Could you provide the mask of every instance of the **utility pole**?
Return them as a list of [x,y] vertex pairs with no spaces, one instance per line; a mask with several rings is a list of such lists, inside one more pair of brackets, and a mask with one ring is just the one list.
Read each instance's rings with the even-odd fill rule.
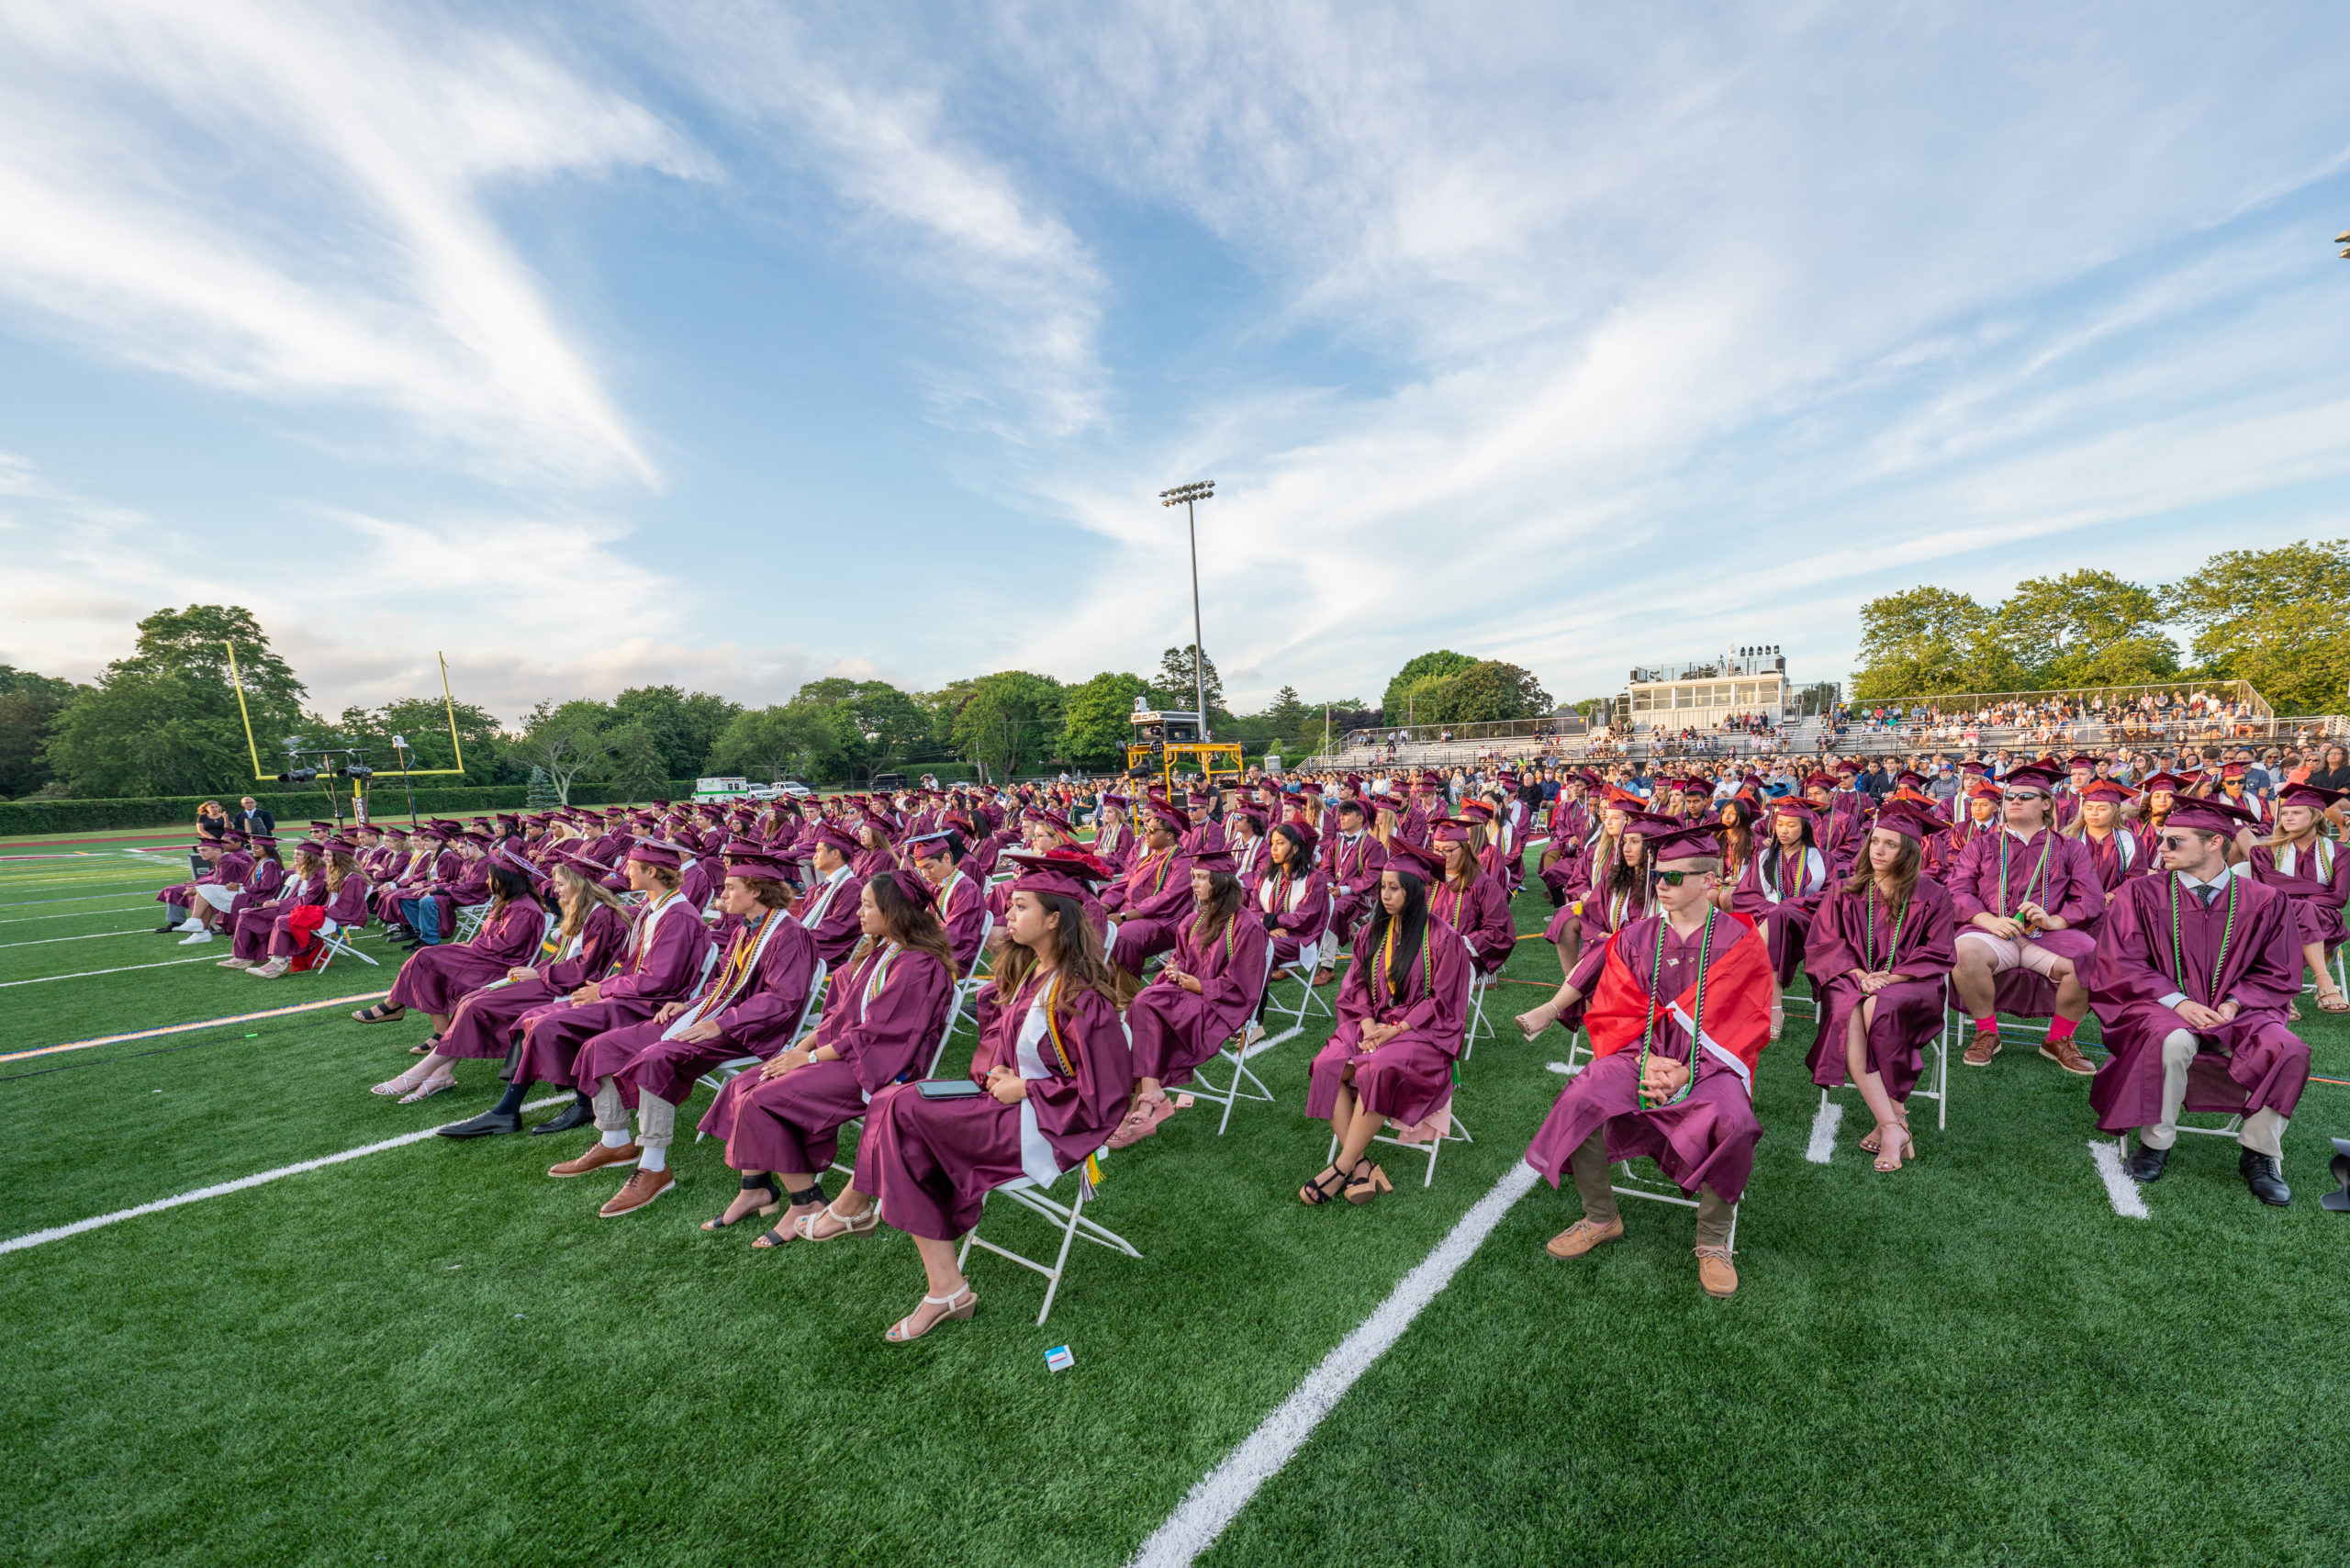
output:
[[1208,715],[1204,691],[1204,656],[1198,582],[1195,508],[1197,500],[1213,498],[1214,480],[1186,484],[1159,493],[1163,506],[1185,505],[1190,540],[1192,596],[1194,603],[1194,643],[1192,646],[1200,741],[1204,743],[1212,739],[1208,727]]

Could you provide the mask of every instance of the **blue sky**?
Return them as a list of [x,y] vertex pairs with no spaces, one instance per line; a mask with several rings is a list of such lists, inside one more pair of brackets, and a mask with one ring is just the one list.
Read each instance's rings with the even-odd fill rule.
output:
[[2348,533],[2350,268],[2326,241],[2350,224],[2350,14],[2336,6],[1753,5],[778,6],[748,1],[454,7],[123,2],[0,10],[0,659],[83,678],[127,649],[131,621],[165,603],[251,603],[326,706],[418,693],[446,648],[462,692],[509,719],[532,703],[670,679],[756,703],[836,671],[922,687],[992,669],[1147,669],[1191,624],[1182,533],[1157,490],[1214,476],[1201,520],[1207,644],[1244,709],[1279,687],[1372,700],[1404,657],[1439,644],[1527,664],[1562,699],[1616,690],[1628,665],[1774,642],[1800,679],[1844,673],[1863,598],[1928,580],[1997,598],[2021,577],[2091,564],[2158,581],[2221,549]]

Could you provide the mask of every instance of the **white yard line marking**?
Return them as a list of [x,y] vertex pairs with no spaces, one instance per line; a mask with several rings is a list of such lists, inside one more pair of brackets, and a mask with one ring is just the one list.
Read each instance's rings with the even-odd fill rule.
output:
[[[0,901],[0,907],[43,907],[59,902],[89,902],[98,899],[124,896],[123,890],[118,890],[106,893],[34,901]],[[46,918],[42,917],[15,917],[19,918]],[[133,908],[145,906],[126,906]]]
[[2118,1144],[2112,1140],[2101,1139],[2090,1142],[2087,1147],[2115,1213],[2125,1217],[2150,1218],[2151,1213],[2139,1184],[2130,1178],[2124,1167]]
[[[128,1220],[241,1191],[293,1176],[422,1141],[438,1135],[439,1126],[363,1147],[262,1172],[129,1208],[0,1241],[0,1254],[25,1249]],[[568,1102],[573,1096],[559,1095],[527,1103],[523,1110],[540,1109]]]
[[12,924],[61,919],[84,919],[140,911],[159,907],[149,905],[123,906],[104,911],[85,912],[72,912],[39,916],[0,918],[0,924]]
[[58,938],[34,939],[0,943],[0,948],[10,948],[27,946],[41,945],[136,935],[153,935],[151,931],[141,930],[90,934]]
[[1522,1161],[1514,1164],[1364,1322],[1337,1345],[1265,1421],[1192,1488],[1170,1516],[1147,1539],[1131,1561],[1133,1568],[1172,1568],[1190,1563],[1209,1548],[1264,1484],[1280,1472],[1356,1381],[1397,1340],[1425,1307],[1441,1292],[1508,1211],[1540,1178]]
[[1807,1161],[1817,1164],[1829,1164],[1832,1161],[1837,1133],[1846,1110],[1841,1103],[1828,1099],[1819,1107],[1811,1128],[1806,1156]]
[[0,1054],[1,1063],[206,1029],[228,1027],[248,1022],[265,1020],[343,1005],[375,1001],[389,995],[386,990],[326,999],[261,1011],[17,1051]]
[[207,961],[218,962],[220,955],[207,954],[202,957],[149,964],[131,966],[12,981],[0,982],[0,989],[58,980],[84,978]]

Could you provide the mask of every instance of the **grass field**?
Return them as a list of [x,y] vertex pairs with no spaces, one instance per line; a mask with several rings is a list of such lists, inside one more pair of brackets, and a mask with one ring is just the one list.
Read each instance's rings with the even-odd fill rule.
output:
[[[1225,1137],[1197,1110],[1110,1164],[1095,1214],[1141,1249],[1142,1261],[1082,1248],[1047,1326],[1035,1327],[1041,1279],[975,1254],[979,1316],[900,1349],[879,1336],[920,1295],[921,1271],[903,1237],[753,1253],[753,1228],[699,1233],[734,1186],[713,1143],[679,1146],[677,1193],[623,1221],[595,1217],[617,1181],[544,1179],[585,1137],[426,1140],[0,1255],[0,1317],[8,1339],[0,1557],[32,1563],[1121,1563],[1514,1166],[1556,1092],[1563,1035],[1525,1046],[1500,1018],[1465,1069],[1456,1108],[1478,1142],[1445,1148],[1432,1189],[1393,1157],[1398,1193],[1366,1208],[1304,1209],[1293,1190],[1321,1165],[1326,1133],[1302,1116],[1306,1066],[1326,1022],[1256,1059],[1281,1103],[1240,1108]],[[2262,1208],[2236,1178],[2232,1143],[2186,1138],[2141,1219],[2118,1215],[2092,1160],[2086,1083],[2013,1047],[1986,1071],[1957,1070],[1948,1133],[1919,1121],[1918,1162],[1892,1178],[1869,1170],[1856,1103],[1828,1164],[1806,1159],[1817,1103],[1794,1018],[1758,1076],[1765,1137],[1738,1231],[1741,1294],[1717,1303],[1696,1290],[1687,1210],[1628,1203],[1628,1238],[1572,1264],[1541,1250],[1578,1204],[1538,1183],[1204,1555],[1212,1563],[2338,1563],[2350,1558],[2350,1486],[2340,1462],[2350,1222],[2318,1208],[2329,1134],[2350,1134],[2350,1086],[2313,1082],[2286,1144],[2292,1207]],[[493,1098],[495,1064],[465,1063],[458,1091],[406,1109],[369,1094],[424,1026],[358,1026],[338,1008],[0,1062],[0,1240],[431,1128]],[[9,846],[0,863],[0,1055],[382,989],[390,972],[353,965],[258,984],[151,931],[173,866],[119,833]],[[1512,1013],[1556,980],[1549,948],[1524,943],[1492,1007]],[[2311,1017],[2317,1074],[2350,1080],[2350,1030]],[[1043,1248],[1043,1224],[990,1208],[990,1232]],[[1066,1342],[1075,1369],[1048,1372],[1043,1352]]]

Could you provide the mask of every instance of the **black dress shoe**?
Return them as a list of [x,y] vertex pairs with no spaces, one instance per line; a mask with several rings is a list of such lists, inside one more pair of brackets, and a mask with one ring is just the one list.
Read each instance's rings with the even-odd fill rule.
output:
[[178,924],[167,924],[155,929],[154,934],[173,934],[180,931],[182,926]]
[[520,1114],[491,1109],[466,1121],[436,1129],[440,1136],[452,1138],[467,1138],[520,1132],[521,1126]]
[[2151,1148],[2142,1144],[2138,1151],[2132,1155],[2125,1167],[2126,1173],[2134,1181],[2142,1184],[2150,1183],[2159,1180],[2163,1174],[2169,1150]]
[[590,1123],[593,1118],[592,1107],[576,1100],[552,1118],[531,1128],[532,1136],[557,1134],[572,1130]]
[[2253,1194],[2265,1204],[2277,1206],[2288,1205],[2291,1195],[2290,1189],[2282,1178],[2280,1162],[2275,1158],[2246,1148],[2240,1153],[2239,1169]]

